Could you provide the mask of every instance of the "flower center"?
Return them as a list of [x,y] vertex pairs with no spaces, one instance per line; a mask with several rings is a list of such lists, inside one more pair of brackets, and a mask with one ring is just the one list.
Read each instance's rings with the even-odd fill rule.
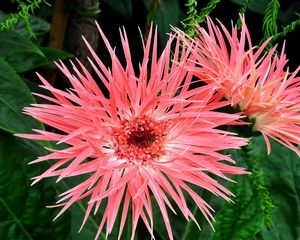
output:
[[124,120],[120,121],[119,127],[113,128],[111,133],[113,138],[114,151],[116,156],[120,158],[126,159],[131,162],[134,161],[138,161],[147,162],[156,160],[165,153],[163,146],[166,134],[167,127],[165,122],[155,120],[145,115],[135,117],[129,120]]

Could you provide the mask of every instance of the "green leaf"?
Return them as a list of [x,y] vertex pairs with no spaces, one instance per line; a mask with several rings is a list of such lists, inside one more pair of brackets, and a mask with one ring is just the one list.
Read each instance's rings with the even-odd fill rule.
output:
[[[73,57],[73,55],[69,53],[64,51],[51,48],[45,47],[39,47],[40,49],[46,57],[48,61],[48,65],[49,64],[54,62],[52,61],[63,60]],[[47,64],[46,62],[45,65]]]
[[32,70],[36,68],[53,64],[53,61],[62,60],[67,59],[72,57],[73,55],[63,51],[45,47],[39,47],[40,50],[43,54],[43,56],[33,53],[19,53],[21,54],[7,56],[5,60],[9,62],[10,65],[14,68],[17,73],[20,73]]
[[[87,206],[87,199],[83,199],[83,200],[75,202],[69,209],[71,214],[72,219],[71,226],[70,234],[67,240],[88,239],[94,239],[98,230],[101,221],[101,217],[104,212],[103,203],[100,207],[98,212],[95,216],[92,214],[88,217],[87,221],[84,226],[80,232],[78,232],[80,228],[85,215],[86,210]],[[71,178],[64,179],[54,185],[58,194],[60,194],[68,190],[86,180],[87,175],[78,175],[80,176],[75,176]],[[65,149],[69,146],[64,143],[58,145],[53,142],[50,142],[50,147],[57,149]],[[102,231],[98,240],[105,240],[105,236]],[[48,161],[48,165],[50,164]]]
[[0,56],[4,58],[8,57],[8,56],[21,54],[26,53],[33,53],[37,54],[41,56],[44,56],[43,52],[34,44],[33,43],[16,32],[11,30],[3,30],[1,31],[0,32]]
[[131,17],[132,15],[133,9],[133,5],[132,0],[105,0],[104,2],[107,4],[116,11],[123,15],[123,16],[127,17]]
[[31,117],[27,116],[22,113],[23,108],[30,105],[30,103],[35,103],[34,99],[25,83],[21,79],[14,70],[7,62],[0,58],[0,128],[1,128],[12,133],[30,133],[32,128],[42,129],[43,127],[41,123]]
[[[171,203],[177,214],[176,216],[172,211],[168,210],[169,219],[171,224],[172,230],[173,235],[175,240],[183,240],[208,239],[208,238],[213,230],[197,206],[189,195],[189,194],[184,191],[183,192],[186,200],[190,210],[194,215],[202,229],[200,231],[197,226],[192,220],[188,221],[185,219],[179,208],[173,200],[174,199],[169,199]],[[163,240],[169,240],[168,236],[164,222],[158,205],[153,196],[152,198],[154,227],[155,231],[159,236]],[[213,195],[211,203],[206,197],[210,198],[211,196],[209,192],[205,191],[205,192],[200,188],[187,183],[198,195],[204,197],[214,209],[218,209],[220,205],[220,202],[225,201]]]
[[0,239],[23,239],[64,240],[68,236],[70,227],[70,215],[67,213],[55,222],[52,221],[58,210],[46,208],[47,205],[51,205],[55,203],[55,191],[50,180],[46,180],[31,187],[29,179],[43,171],[42,167],[27,165],[30,160],[37,158],[37,153],[46,152],[38,145],[31,142],[19,139],[6,132],[0,131],[0,221]]
[[[256,239],[256,235],[263,229],[264,223],[264,219],[259,203],[259,198],[255,190],[251,180],[252,180],[250,175],[242,175],[238,176],[230,177],[237,182],[235,184],[231,183],[227,184],[229,186],[228,189],[234,193],[236,197],[232,199],[235,203],[225,203],[220,211],[216,215],[215,219],[216,221],[214,225],[215,231],[211,239],[216,240],[252,240]],[[244,155],[241,148],[241,150],[233,150],[229,151],[233,158],[241,165],[241,164],[245,165],[243,157]]]
[[[41,39],[49,32],[50,28],[51,25],[48,22],[41,18],[34,16],[29,16],[28,18],[30,25],[31,23],[32,30],[36,38],[37,39]],[[24,20],[25,19],[21,19],[21,21],[19,21],[15,24],[14,24],[12,29],[14,30],[25,38],[28,38],[28,29]]]
[[256,234],[261,231],[263,227],[264,221],[262,214],[259,207],[259,202],[257,196],[254,194],[253,187],[250,180],[250,176],[241,176],[233,178],[238,182],[234,187],[233,193],[237,196],[233,199],[235,203],[225,203],[221,211],[218,212],[216,216],[215,228],[215,232],[212,237],[213,240],[252,240],[256,240]]
[[[250,1],[250,2],[247,7],[250,9],[248,10],[254,11],[252,12],[258,13],[262,15],[263,15],[268,3],[269,3],[269,0],[257,0],[253,1]],[[239,5],[242,5],[244,0],[230,0],[230,1]]]
[[264,240],[278,240],[282,239],[287,240],[292,240],[297,239],[300,235],[300,184],[299,186],[300,178],[300,159],[293,151],[273,141],[271,141],[272,146],[270,155],[267,155],[265,144],[262,138],[255,138],[257,149],[261,149],[258,153],[258,160],[260,163],[260,167],[264,172],[266,184],[268,187],[273,199],[273,203],[276,207],[273,212],[273,225],[269,231],[266,227],[262,233]]
[[[201,229],[200,231],[196,224],[192,221],[187,222],[181,238],[179,239],[186,240],[193,240],[208,239],[212,232],[212,228],[211,227],[198,207],[194,202],[193,205],[193,214],[199,225]],[[218,209],[220,204],[220,202],[224,201],[224,200],[217,197],[213,198],[212,197],[212,193],[206,190],[202,190],[202,194],[201,195],[199,194],[205,201],[211,205],[213,209]],[[211,201],[211,200],[215,200],[216,201]]]
[[[50,24],[46,21],[43,19],[39,17],[33,16],[29,15],[31,16],[28,16],[28,20],[31,25],[33,31],[36,37],[36,38],[40,38],[44,36],[50,29]],[[24,20],[25,19],[21,19],[11,27],[14,30],[25,38],[28,38],[28,29]],[[0,22],[3,22],[7,20],[10,16],[11,15],[7,14],[0,10]]]
[[[28,15],[28,20],[32,28],[32,30],[35,35],[36,39],[33,41],[37,41],[41,42],[41,41],[45,35],[49,32],[50,28],[50,24],[42,18],[30,15],[29,17]],[[25,38],[28,38],[29,34],[28,33],[28,28],[24,19],[20,19],[19,21],[12,26],[12,29],[21,35]],[[10,16],[9,14],[5,14],[4,12],[0,10],[0,22],[3,22],[7,20]]]
[[[257,239],[257,234],[259,239],[270,240],[291,240],[299,238],[300,234],[300,187],[298,183],[300,182],[300,161],[298,156],[291,150],[271,140],[272,151],[270,155],[267,154],[266,146],[263,137],[253,137],[254,143],[250,154],[258,163],[258,170],[263,172],[265,184],[272,197],[272,201],[275,206],[273,210],[273,224],[269,230],[263,223],[264,218],[262,209],[259,206],[259,197],[253,189],[253,184],[249,176],[239,176],[233,179],[237,181],[236,187],[233,192],[237,197],[234,199],[236,204],[225,204],[222,210],[217,214],[216,221],[216,231],[212,239],[248,239]],[[244,162],[241,150],[230,151],[239,163]]]
[[[173,26],[177,26],[182,18],[183,14],[180,8],[179,1],[177,0],[167,0],[161,1],[155,0],[157,1],[153,1],[153,5],[152,7],[150,3],[150,6],[148,18],[148,25],[151,22],[158,25],[158,29],[160,42],[163,46],[168,39],[169,35],[166,33],[170,32],[171,25]],[[148,4],[145,1],[144,3],[147,7]]]

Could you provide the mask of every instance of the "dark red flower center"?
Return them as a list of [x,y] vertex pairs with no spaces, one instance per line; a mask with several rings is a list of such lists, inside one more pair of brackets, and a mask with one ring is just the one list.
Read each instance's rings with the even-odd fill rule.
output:
[[124,120],[120,121],[119,127],[113,129],[112,132],[115,155],[120,158],[124,158],[131,162],[132,161],[151,161],[156,160],[165,153],[163,146],[166,134],[166,123],[161,121],[157,121],[145,115],[137,117],[135,117],[129,120]]

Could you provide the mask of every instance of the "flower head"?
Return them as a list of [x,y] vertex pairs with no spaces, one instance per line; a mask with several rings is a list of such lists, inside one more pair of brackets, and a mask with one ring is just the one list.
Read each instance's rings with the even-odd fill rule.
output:
[[[241,111],[253,122],[252,130],[261,132],[265,139],[269,154],[271,150],[268,137],[273,139],[293,150],[299,155],[300,151],[294,144],[300,144],[300,77],[296,76],[300,68],[291,73],[285,69],[287,61],[284,51],[284,46],[280,55],[275,54],[277,46],[274,47],[266,54],[266,47],[271,39],[266,40],[260,47],[252,46],[251,37],[244,20],[242,17],[242,30],[239,32],[236,26],[232,26],[232,30],[230,33],[221,22],[218,26],[214,24],[212,20],[208,18],[208,31],[201,27],[198,28],[198,38],[194,41],[193,56],[198,65],[189,69],[198,77],[208,83],[214,83],[218,85],[219,89],[219,93],[230,101],[232,106],[236,107]],[[185,35],[184,40],[187,42]]]
[[[212,220],[211,208],[187,183],[196,185],[228,200],[231,193],[206,173],[211,173],[227,180],[226,174],[245,174],[244,170],[231,164],[235,162],[229,157],[217,152],[221,150],[240,147],[248,141],[226,131],[218,129],[219,126],[236,123],[240,116],[212,111],[228,104],[220,101],[212,85],[195,88],[191,88],[192,74],[186,71],[186,64],[193,65],[187,59],[189,52],[180,46],[175,37],[171,36],[159,58],[157,58],[157,33],[151,29],[144,48],[144,56],[137,75],[132,64],[129,46],[125,31],[120,32],[126,63],[124,68],[100,28],[98,28],[111,57],[111,70],[106,67],[86,41],[86,43],[95,61],[90,62],[103,87],[98,86],[92,76],[78,60],[80,69],[73,64],[74,75],[69,71],[63,63],[57,63],[58,67],[68,78],[74,89],[63,91],[52,87],[43,77],[39,76],[44,85],[42,87],[50,91],[54,97],[36,94],[51,102],[47,104],[36,104],[25,109],[25,113],[58,130],[59,132],[33,130],[38,134],[19,134],[19,136],[32,139],[45,140],[69,144],[65,150],[50,149],[51,153],[32,162],[53,161],[52,166],[39,176],[35,177],[35,182],[48,177],[58,176],[58,181],[72,176],[88,174],[86,180],[62,194],[57,206],[64,206],[58,215],[62,214],[72,203],[88,197],[88,204],[83,225],[93,209],[96,213],[102,203],[105,207],[97,236],[106,224],[106,234],[110,233],[116,221],[117,214],[122,208],[119,234],[120,238],[131,202],[132,219],[132,240],[140,217],[153,237],[152,198],[157,201],[170,238],[173,240],[167,207],[174,211],[170,199],[177,205],[185,217],[197,222],[186,203],[184,192],[188,193],[208,220]],[[172,58],[171,54],[172,44],[175,45]]]

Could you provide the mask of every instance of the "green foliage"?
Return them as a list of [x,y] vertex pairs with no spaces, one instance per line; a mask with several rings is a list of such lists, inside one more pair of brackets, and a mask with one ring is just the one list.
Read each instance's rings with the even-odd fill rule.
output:
[[188,0],[187,4],[186,5],[188,9],[186,15],[187,13],[187,18],[184,19],[183,24],[184,22],[185,31],[189,36],[194,37],[196,33],[195,31],[197,27],[197,23],[201,23],[205,21],[207,16],[209,16],[210,12],[214,9],[215,9],[220,0],[210,0],[208,4],[200,10],[199,15],[196,8],[197,6],[197,0]]
[[133,1],[131,0],[104,0],[104,2],[114,9],[116,11],[126,17],[131,17],[133,12]]
[[50,5],[44,0],[27,0],[27,1],[29,4],[28,5],[20,0],[15,0],[18,2],[20,10],[18,13],[12,14],[10,16],[6,21],[0,24],[0,30],[12,28],[11,27],[15,24],[21,19],[23,19],[25,21],[28,32],[30,38],[35,37],[32,27],[32,26],[29,20],[29,16],[34,13],[35,8],[37,8],[43,3]]
[[[50,25],[48,22],[41,18],[34,16],[28,16],[28,20],[37,39],[33,39],[35,43],[36,42],[41,43],[44,38],[46,34],[50,29]],[[24,20],[25,19],[21,19],[13,25],[11,26],[11,30],[13,30],[21,35],[25,38],[28,38],[28,29],[26,23]],[[9,20],[9,15],[4,13],[5,12],[0,11],[0,22],[5,22],[8,18]]]
[[248,7],[249,3],[250,3],[254,0],[243,0],[241,7],[239,11],[239,17],[237,23],[238,29],[241,29],[242,25],[241,21],[240,16],[245,16],[246,11]]
[[43,54],[43,56],[42,56],[38,54],[26,53],[22,53],[11,55],[7,57],[6,56],[6,61],[14,68],[17,73],[21,73],[29,71],[34,69],[38,67],[47,66],[51,66],[53,63],[53,61],[67,59],[72,57],[73,55],[63,51],[45,47],[39,47],[39,49]]
[[34,239],[53,240],[51,239],[64,240],[68,236],[70,225],[70,215],[67,213],[57,221],[52,221],[58,210],[46,208],[47,205],[55,204],[55,191],[51,182],[47,180],[30,187],[29,179],[43,171],[43,168],[35,166],[27,166],[28,162],[44,152],[39,145],[22,140],[15,137],[6,132],[0,131],[0,220],[0,239]]
[[210,0],[208,4],[200,10],[199,15],[196,8],[197,6],[197,0],[188,0],[187,4],[186,5],[188,9],[186,14],[188,18],[185,18],[183,22],[185,29],[186,34],[187,34],[192,37],[194,37],[196,33],[195,31],[197,27],[197,23],[201,23],[205,21],[206,17],[210,14],[211,11],[215,9],[217,5],[221,0]]
[[266,226],[269,228],[271,228],[273,220],[273,210],[275,206],[273,205],[271,196],[268,188],[266,187],[264,178],[264,174],[262,170],[258,170],[257,165],[257,158],[256,149],[254,144],[251,140],[250,142],[247,146],[243,147],[243,151],[241,151],[243,158],[247,165],[248,171],[252,173],[251,178],[253,184],[255,189],[258,196],[259,204],[259,206],[264,218]]
[[[78,232],[80,228],[85,215],[87,204],[87,199],[78,201],[70,207],[71,219],[72,219],[71,224],[70,234],[67,240],[88,239],[94,239],[98,230],[99,225],[101,221],[101,216],[103,215],[104,211],[103,205],[101,206],[97,215],[95,216],[92,214],[89,216],[87,221],[82,230]],[[57,190],[58,195],[68,190],[82,182],[86,179],[86,176],[79,176],[68,179],[65,179],[55,184],[56,192]],[[102,231],[98,240],[105,240],[105,235]],[[57,148],[57,145],[53,144],[53,148]]]
[[279,1],[277,0],[271,0],[267,6],[266,11],[265,9],[265,14],[264,16],[262,29],[264,33],[263,41],[276,34],[277,32],[277,23],[276,21],[278,17],[279,7],[280,9]]
[[0,128],[1,128],[12,133],[30,133],[32,128],[42,129],[42,124],[32,118],[21,113],[24,107],[34,103],[34,99],[31,94],[29,89],[17,73],[27,71],[37,67],[49,64],[54,60],[67,58],[71,56],[64,52],[46,48],[39,47],[17,33],[10,30],[4,30],[0,32],[0,46],[6,46],[0,48],[0,114]]
[[195,36],[195,32],[196,28],[195,24],[195,20],[197,16],[197,8],[196,10],[197,4],[197,0],[188,0],[187,4],[186,5],[188,9],[186,13],[187,17],[188,18],[185,18],[183,22],[184,24],[186,34],[187,34],[192,37]]
[[32,103],[34,103],[34,99],[31,94],[29,89],[15,71],[4,59],[0,58],[0,128],[1,128],[12,133],[27,133],[31,132],[31,129],[34,128],[41,129],[42,125],[36,120],[21,113],[23,108],[30,105]]
[[255,235],[263,229],[263,217],[259,207],[259,201],[252,187],[250,177],[248,176],[240,176],[233,179],[237,181],[236,185],[231,184],[230,188],[237,197],[233,199],[235,203],[225,203],[221,211],[218,212],[216,216],[215,231],[212,237],[213,240],[256,240]]
[[41,55],[39,56],[44,56],[43,52],[34,44],[30,41],[19,34],[13,31],[9,30],[2,30],[4,31],[0,31],[0,56],[4,58],[8,57],[12,55],[27,53]]
[[[223,206],[222,210],[217,213],[215,227],[216,231],[213,235],[212,239],[216,240],[223,239],[221,240],[260,239],[274,240],[285,239],[289,240],[296,239],[300,233],[300,211],[299,207],[300,199],[300,188],[297,183],[300,181],[300,164],[298,156],[292,151],[273,141],[271,142],[272,150],[270,155],[267,154],[263,137],[255,137],[252,144],[243,150],[231,150],[232,157],[241,163],[247,162],[254,174],[247,176],[237,176],[233,179],[238,183],[234,186],[230,185],[230,188],[237,197],[233,199],[236,204],[227,203]],[[270,214],[273,215],[272,222],[269,218]],[[272,199],[270,203],[270,196]]]
[[[187,220],[183,217],[181,212],[176,205],[172,199],[170,199],[170,201],[177,214],[176,216],[172,211],[169,210],[168,213],[172,229],[172,234],[173,232],[174,239],[182,240],[182,236],[184,232],[187,222]],[[154,197],[152,197],[153,213],[154,228],[156,233],[163,240],[169,240],[168,234],[161,214],[160,209]],[[192,200],[191,200],[187,197],[188,202],[192,205]],[[199,234],[199,228],[196,233]]]
[[[242,175],[238,176],[234,176],[233,179],[237,184],[229,183],[227,188],[231,190],[235,195],[236,197],[232,199],[235,203],[225,203],[220,211],[216,213],[215,231],[211,238],[214,240],[255,240],[258,233],[261,232],[264,226],[264,219],[263,212],[261,211],[259,194],[257,194],[257,190],[255,186],[252,175]],[[250,145],[246,152],[243,150],[230,150],[229,152],[233,158],[241,165],[245,167],[245,159],[250,157],[249,152],[251,148],[255,153],[251,153],[251,160],[247,160],[250,161],[254,159],[252,157],[257,151]]]
[[66,59],[71,57],[72,55],[67,53],[63,51],[52,49],[44,47],[39,47],[30,41],[19,34],[13,31],[9,30],[0,31],[0,46],[6,46],[0,48],[0,56],[8,63],[12,66],[17,73],[24,72],[34,69],[38,67],[52,64],[54,60],[61,59],[61,60]]
[[[201,229],[199,229],[197,225],[192,221],[189,221],[186,225],[185,229],[183,233],[182,240],[198,240],[202,239],[203,227],[206,222],[207,225],[207,221],[200,210],[199,209],[197,205],[196,205],[193,210],[193,214],[195,218],[195,220],[196,218]],[[207,202],[211,202],[212,194],[211,192],[204,190],[203,189],[201,197]]]
[[196,19],[196,22],[199,23],[204,22],[206,18],[210,13],[213,9],[215,9],[217,5],[221,0],[210,0],[206,7],[202,8]]
[[[266,8],[269,2],[269,0],[235,0],[229,0],[232,2],[240,6],[242,6],[241,7],[239,11],[244,8],[245,3],[247,4],[247,8],[246,11],[249,10],[253,12],[257,13],[261,15],[263,15]],[[247,2],[249,3],[246,3]]]
[[159,38],[160,42],[162,45],[167,41],[168,37],[167,33],[170,32],[170,25],[177,26],[183,14],[180,8],[178,0],[166,0],[162,1],[158,0],[151,1],[149,5],[147,1],[148,0],[144,0],[144,4],[148,7],[148,11],[147,26],[150,26],[151,22],[158,25]]
[[273,224],[271,228],[264,228],[262,235],[264,240],[278,240],[282,239],[287,240],[292,240],[297,239],[300,235],[300,185],[298,184],[300,181],[300,164],[299,157],[292,151],[281,145],[276,142],[272,141],[271,155],[267,155],[265,144],[263,138],[256,138],[255,141],[257,161],[259,162],[259,167],[264,173],[266,185],[271,193],[273,203],[276,207],[273,211]]
[[287,25],[288,26],[283,27],[283,29],[280,33],[276,33],[272,39],[272,41],[275,41],[279,39],[280,38],[284,38],[289,32],[293,32],[299,25],[300,27],[300,14],[297,14],[298,18],[298,19],[294,21]]

